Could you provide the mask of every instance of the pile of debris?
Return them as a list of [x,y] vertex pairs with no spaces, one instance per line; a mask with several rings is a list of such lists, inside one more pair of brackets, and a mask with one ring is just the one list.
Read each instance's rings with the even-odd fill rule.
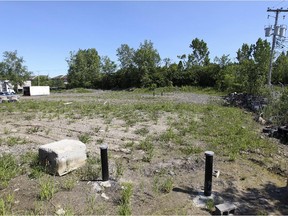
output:
[[224,97],[224,100],[227,105],[229,105],[244,108],[250,110],[254,112],[258,112],[262,110],[268,103],[268,99],[260,96],[257,96],[245,93],[241,93],[233,92],[235,93],[230,93],[230,94]]
[[281,126],[267,126],[264,128],[263,129],[263,133],[266,133],[269,137],[273,137],[281,140],[286,143],[287,141],[288,143],[288,123],[287,125]]

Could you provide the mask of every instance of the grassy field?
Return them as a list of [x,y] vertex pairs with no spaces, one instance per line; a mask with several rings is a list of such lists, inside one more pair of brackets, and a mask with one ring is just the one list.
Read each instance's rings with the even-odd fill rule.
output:
[[[81,89],[52,94],[46,97],[21,98],[19,103],[9,103],[1,104],[0,109],[2,120],[0,170],[1,192],[0,199],[0,214],[54,214],[61,209],[64,215],[85,214],[118,214],[122,215],[137,214],[209,214],[213,211],[215,203],[210,202],[207,208],[199,209],[194,206],[191,197],[202,188],[203,182],[204,162],[203,155],[207,149],[215,152],[215,162],[222,172],[219,179],[215,179],[215,191],[226,194],[229,187],[235,191],[225,199],[239,202],[242,209],[238,214],[287,213],[282,195],[278,199],[272,196],[266,187],[270,184],[279,191],[284,185],[284,178],[287,174],[287,147],[261,134],[261,126],[255,123],[253,114],[237,108],[223,106],[218,93],[212,90],[190,89],[183,89],[167,89],[124,91],[93,91]],[[46,175],[45,168],[38,165],[37,154],[37,146],[65,138],[80,140],[87,145],[88,160],[84,167],[63,177]],[[109,149],[111,188],[102,189],[101,193],[93,191],[101,179],[101,170],[99,152],[99,146],[103,143],[108,143]],[[251,200],[245,200],[245,195],[252,187],[255,197],[261,191],[267,203],[255,206]],[[208,93],[209,97],[205,102],[201,101]],[[272,209],[274,205],[279,205],[278,209]],[[182,190],[187,192],[179,193],[177,189]],[[111,199],[106,199],[104,193]]]

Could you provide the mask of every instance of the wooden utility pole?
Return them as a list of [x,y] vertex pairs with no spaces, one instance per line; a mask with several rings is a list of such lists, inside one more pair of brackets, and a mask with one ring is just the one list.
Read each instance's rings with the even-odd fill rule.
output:
[[280,12],[288,12],[288,9],[282,9],[284,8],[276,9],[271,9],[269,8],[268,7],[267,12],[275,12],[276,14],[274,28],[272,42],[271,53],[270,57],[270,61],[268,77],[268,86],[271,86],[272,69],[273,63],[273,58],[274,52],[276,41],[277,32],[275,32],[275,29],[278,28],[278,17]]

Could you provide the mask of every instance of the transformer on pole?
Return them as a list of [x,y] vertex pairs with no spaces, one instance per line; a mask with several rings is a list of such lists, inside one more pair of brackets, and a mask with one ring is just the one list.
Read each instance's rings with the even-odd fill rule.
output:
[[281,39],[286,37],[286,33],[287,27],[286,25],[278,25],[278,17],[280,12],[288,12],[288,9],[282,9],[284,8],[276,9],[272,9],[268,8],[267,11],[268,12],[276,12],[275,23],[273,27],[271,26],[273,25],[265,26],[264,31],[265,29],[265,37],[270,37],[272,34],[272,45],[271,49],[270,60],[268,76],[268,86],[271,86],[272,68],[273,66],[273,60],[274,52],[276,41],[276,39],[280,38]]

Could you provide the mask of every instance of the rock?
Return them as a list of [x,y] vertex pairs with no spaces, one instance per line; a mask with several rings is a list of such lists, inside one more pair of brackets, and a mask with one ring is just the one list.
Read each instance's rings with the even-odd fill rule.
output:
[[104,193],[102,193],[101,196],[103,198],[106,200],[109,200],[109,197]]
[[170,171],[169,169],[168,174],[172,176],[176,175],[175,172],[174,173],[171,169]]
[[95,182],[94,184],[93,182],[93,190],[94,190],[98,193],[100,193],[102,191],[102,187],[97,183],[99,182]]
[[258,121],[261,125],[265,125],[266,124],[266,120],[264,119],[260,116],[258,119]]
[[131,153],[131,150],[129,149],[121,148],[120,151],[124,153],[129,154]]
[[58,215],[65,215],[65,213],[66,213],[64,209],[61,208],[59,209],[55,212],[57,216]]
[[66,139],[59,141],[40,146],[39,149],[39,157],[40,161],[47,169],[51,174],[55,174],[61,176],[70,172],[84,165],[87,159],[86,152],[86,145],[80,141],[76,140],[71,140]]
[[110,181],[103,181],[105,182],[101,182],[100,185],[101,186],[105,188],[110,188],[111,186],[111,185]]

